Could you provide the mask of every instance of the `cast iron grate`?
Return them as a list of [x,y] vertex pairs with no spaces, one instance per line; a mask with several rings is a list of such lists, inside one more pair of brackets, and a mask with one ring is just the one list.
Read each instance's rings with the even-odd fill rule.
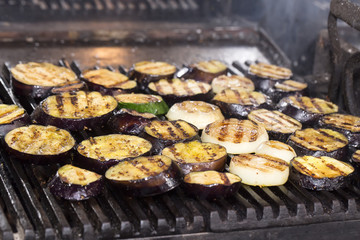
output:
[[[17,233],[20,237],[28,239],[52,239],[56,238],[65,239],[79,239],[145,237],[185,234],[190,235],[203,232],[223,232],[285,226],[296,226],[306,224],[360,219],[360,188],[353,186],[330,192],[325,191],[319,192],[305,190],[290,181],[282,186],[265,188],[244,186],[233,196],[226,199],[222,198],[210,201],[196,198],[190,198],[180,187],[160,196],[141,198],[135,198],[127,197],[109,186],[97,197],[83,202],[72,202],[58,199],[51,194],[46,185],[48,180],[56,171],[58,166],[42,166],[24,165],[16,161],[1,148],[0,153],[0,190],[1,194],[0,203],[0,236],[4,239],[13,239],[13,233]],[[9,77],[9,64],[4,64],[0,83],[1,102],[22,104],[30,114],[37,103],[34,99],[24,98],[17,99],[11,92]],[[74,133],[75,138],[79,141],[88,137],[103,134],[103,130],[95,130],[91,132]],[[61,60],[62,65],[69,66],[79,73],[80,69],[76,63],[69,64]],[[125,71],[121,66],[118,71]]]

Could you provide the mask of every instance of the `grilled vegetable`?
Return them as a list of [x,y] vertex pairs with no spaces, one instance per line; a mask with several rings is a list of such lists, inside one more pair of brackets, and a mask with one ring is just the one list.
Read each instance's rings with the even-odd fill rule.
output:
[[190,194],[201,198],[212,199],[219,197],[227,197],[237,192],[241,184],[241,178],[234,174],[230,173],[225,173],[214,171],[204,171],[200,172],[191,172],[184,176],[184,181],[183,186],[186,192]]
[[225,147],[228,153],[233,154],[250,153],[254,152],[261,143],[268,140],[268,135],[264,127],[252,121],[248,120],[240,120],[233,118],[227,119],[221,121],[217,121],[207,125],[202,133],[201,140],[204,142],[210,142],[214,143],[219,144]]
[[263,108],[271,108],[271,102],[269,98],[265,95],[259,92],[250,92],[240,91],[236,89],[226,89],[221,92],[217,94],[212,100],[215,105],[219,106],[225,116],[227,117],[246,118],[249,112],[256,109]]
[[122,92],[134,92],[137,88],[137,82],[129,79],[128,77],[120,73],[111,71],[107,69],[96,69],[94,70],[87,70],[82,73],[82,78],[86,81],[88,86],[90,90],[94,91],[98,91],[102,93],[111,95],[118,90]]
[[150,92],[154,94],[157,94],[163,97],[164,99],[170,106],[177,102],[181,102],[187,100],[196,100],[205,101],[210,100],[212,96],[211,87],[208,83],[199,82],[191,79],[184,80],[176,79],[168,80],[162,79],[159,81],[150,83],[148,87]]
[[319,156],[328,156],[340,160],[345,160],[348,152],[348,141],[346,137],[342,134],[338,132],[328,129],[321,129],[306,128],[308,129],[294,131],[296,132],[289,137],[288,144],[293,147],[298,156],[310,155],[318,157]]
[[5,141],[6,148],[9,154],[25,163],[44,164],[52,164],[65,162],[69,161],[71,157],[70,155],[75,145],[75,140],[68,131],[51,126],[30,125],[14,129],[6,134]]
[[188,78],[195,79],[195,80],[204,82],[209,83],[216,77],[226,74],[228,70],[226,65],[223,63],[219,61],[215,60],[212,60],[208,61],[203,61],[190,65],[190,68],[189,73],[185,76]]
[[198,133],[198,129],[193,125],[184,121],[180,120],[172,121],[166,121],[154,120],[146,125],[144,129],[143,137],[151,142],[153,146],[153,153],[157,154],[161,152],[162,149],[166,147],[174,144],[180,142],[186,142],[199,139]]
[[268,132],[270,139],[273,139],[285,142],[291,134],[298,130],[302,129],[302,124],[296,120],[278,111],[272,111],[264,109],[259,109],[250,112],[247,118],[259,124],[263,124],[265,128]]
[[295,156],[296,158],[296,153],[292,147],[284,143],[278,141],[270,140],[271,141],[262,142],[264,143],[260,144],[258,148],[256,149],[255,154],[261,154],[279,158],[287,162],[288,164]]
[[235,89],[242,91],[251,92],[255,90],[255,87],[252,81],[248,78],[236,75],[229,76],[223,75],[220,76],[215,78],[214,78],[211,84],[213,92],[215,93],[219,93],[224,90],[228,88]]
[[283,98],[293,95],[301,96],[306,95],[307,95],[308,85],[305,83],[300,82],[292,80],[287,80],[280,82],[276,82],[275,86],[274,87],[274,91],[272,92],[267,91],[266,94],[271,97],[274,102],[277,102]]
[[340,114],[328,114],[330,115],[325,115],[320,118],[319,125],[321,127],[329,128],[342,133],[347,137],[349,142],[349,146],[356,148],[360,148],[360,117],[350,115]]
[[297,96],[291,96],[282,99],[277,106],[279,111],[300,121],[304,125],[312,126],[317,123],[321,116],[326,114],[335,113],[338,111],[338,106],[330,102],[317,98],[313,98]]
[[63,198],[67,200],[74,200],[76,201],[85,200],[100,194],[103,188],[103,180],[102,176],[93,172],[83,169],[67,164],[58,169],[57,173],[49,183],[49,188],[51,193],[59,197]]
[[165,62],[144,61],[134,64],[134,65],[130,71],[129,75],[130,79],[136,79],[137,82],[142,91],[146,89],[148,84],[151,82],[157,81],[161,79],[172,79],[176,71],[176,67],[170,64]]
[[354,166],[357,166],[359,169],[360,165],[360,150],[356,150],[353,154],[351,158],[351,162],[355,164]]
[[88,92],[78,91],[80,92],[68,93],[64,93],[60,95],[54,95],[47,98],[40,103],[31,115],[32,119],[37,123],[44,125],[52,125],[75,131],[84,129],[85,128],[91,128],[100,127],[109,120],[109,118],[113,115],[113,111],[117,108],[117,102],[113,97],[106,95],[102,95],[98,92]]
[[285,184],[287,182],[289,175],[289,164],[285,161],[279,158],[273,157],[268,155],[258,154],[255,155],[251,154],[242,154],[235,156],[231,159],[229,169],[230,172],[237,175],[242,179],[242,183],[249,185],[262,187],[267,186],[276,186]]
[[76,147],[78,155],[77,157],[73,162],[73,164],[101,174],[105,173],[108,168],[118,163],[118,162],[130,159],[144,155],[149,154],[152,147],[151,143],[146,140],[136,136],[116,134],[111,134],[109,135],[93,137],[89,139],[83,141]]
[[146,124],[150,123],[153,119],[157,119],[155,115],[151,113],[140,113],[134,110],[127,109],[123,108],[112,116],[109,121],[108,124],[110,128],[111,129],[118,133],[128,134],[133,135],[137,135],[143,132],[143,130]]
[[[62,87],[66,86],[71,85],[75,82],[78,82],[76,74],[69,69],[64,67],[60,67],[49,63],[42,63],[30,62],[23,64],[18,64],[13,68],[11,70],[11,79],[13,90],[16,95],[22,95],[29,96],[35,98],[44,98],[50,95],[53,88],[61,86]],[[74,90],[73,87],[69,89]]]
[[120,94],[115,96],[115,98],[118,102],[119,107],[122,108],[132,109],[138,112],[143,113],[151,113],[157,115],[161,115],[166,114],[169,108],[162,98],[162,97],[156,95],[142,94]]
[[319,157],[307,156],[293,158],[295,159],[291,161],[292,170],[291,170],[290,179],[294,182],[307,189],[316,190],[323,190],[332,191],[347,185],[349,182],[352,175],[353,175],[354,169],[350,164],[340,161],[330,157],[324,156]]
[[11,130],[22,126],[28,123],[30,119],[28,115],[23,108],[19,107],[20,106],[14,105],[0,104],[0,137],[2,137]]
[[192,142],[181,143],[177,143],[162,150],[162,154],[170,158],[178,164],[182,170],[184,174],[194,171],[216,170],[223,171],[224,167],[227,157],[226,149],[222,146],[217,144],[209,143],[202,143],[198,141],[190,141]]
[[201,101],[186,101],[174,104],[169,110],[166,116],[169,120],[176,120],[180,119],[188,122],[194,125],[199,129],[203,129],[209,124],[215,121],[221,120],[225,119],[220,110],[217,106]]
[[114,166],[113,166],[106,171],[105,176],[113,185],[129,195],[138,196],[151,196],[160,194],[172,190],[180,184],[182,180],[182,176],[180,168],[168,157],[164,156],[154,155],[156,156],[141,157],[131,160],[121,162]]

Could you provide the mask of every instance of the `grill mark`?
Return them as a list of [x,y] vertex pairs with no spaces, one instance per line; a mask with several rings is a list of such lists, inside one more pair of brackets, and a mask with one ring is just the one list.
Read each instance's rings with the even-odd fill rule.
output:
[[335,136],[329,134],[321,129],[318,129],[319,132],[325,136],[334,140],[342,143],[346,145],[347,144],[349,143],[345,140],[338,138]]
[[241,141],[244,137],[244,129],[242,124],[238,124],[237,127],[236,131],[234,133],[234,143],[241,143]]
[[310,100],[312,104],[319,113],[323,113],[324,111],[322,107],[317,103],[316,99],[310,98]]
[[184,83],[184,90],[188,93],[186,94],[191,96],[195,94],[188,85],[189,84]]
[[335,172],[341,173],[340,174],[340,175],[344,176],[348,175],[346,173],[340,170],[340,169],[329,163],[325,163],[326,166]]
[[325,105],[326,103],[327,107],[333,110],[334,109],[334,105],[326,101],[325,100]]
[[175,147],[170,147],[168,148],[171,153],[172,153],[174,157],[178,162],[185,163],[185,161],[181,158],[179,153]]
[[[244,101],[243,101],[241,93],[238,91],[234,90],[232,91],[235,96],[235,97],[237,100],[237,101],[240,105],[244,105]],[[225,94],[226,96],[226,91]]]
[[219,129],[219,133],[217,137],[218,140],[221,141],[225,141],[228,136],[229,125],[227,124],[222,124]]
[[63,97],[59,95],[57,95],[55,99],[56,101],[56,108],[59,112],[60,114],[58,115],[62,115],[64,112],[64,108]]
[[301,123],[296,121],[296,120],[284,114],[276,112],[273,113],[277,114],[278,117],[282,119],[290,125],[296,126],[301,128]]
[[300,172],[307,175],[314,177],[316,176],[316,174],[312,172],[305,166],[299,162],[297,161],[293,161],[293,165],[297,166],[300,170],[301,171],[297,170]]
[[247,93],[247,97],[251,103],[251,104],[255,105],[259,105],[259,102],[257,100],[256,96],[255,96],[251,93]]
[[299,98],[295,98],[294,101],[299,103],[300,107],[305,110],[309,109],[308,108],[306,104],[304,103],[302,98],[301,97]]
[[162,92],[162,85],[161,87],[160,82],[157,82],[153,83],[157,92],[160,93]]
[[[180,94],[176,86],[173,86],[175,85],[169,82],[171,81],[166,81],[166,84],[172,89],[170,94],[179,95],[180,95]],[[179,84],[180,86],[183,87],[183,84]]]
[[223,184],[227,185],[231,185],[231,183],[229,179],[225,173],[218,173],[218,174],[220,177],[223,183]]
[[202,83],[197,83],[197,84],[201,91],[201,93],[205,93],[209,91],[207,90],[206,89]]

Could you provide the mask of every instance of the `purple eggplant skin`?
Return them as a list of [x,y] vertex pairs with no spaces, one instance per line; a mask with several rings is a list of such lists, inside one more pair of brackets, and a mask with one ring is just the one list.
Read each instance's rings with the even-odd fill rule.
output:
[[223,171],[225,167],[225,164],[227,160],[228,155],[224,155],[224,156],[216,160],[209,162],[188,163],[183,163],[175,161],[175,162],[181,169],[184,175],[185,175],[191,172],[212,170],[219,171]]
[[[278,103],[281,99],[291,96],[300,96],[298,97],[304,96],[308,96],[308,88],[306,88],[300,91],[287,91],[289,92],[281,91],[278,90],[274,87],[275,85],[271,88],[268,88],[263,90],[259,90],[271,98],[271,99],[274,103]],[[282,82],[281,80],[280,82]]]
[[91,183],[85,186],[80,185],[76,184],[71,184],[63,182],[60,177],[57,173],[49,183],[48,185],[50,192],[54,195],[67,200],[77,201],[86,200],[90,198],[98,195],[102,192],[104,184],[104,178],[102,177],[98,180]]
[[0,124],[0,137],[4,137],[8,132],[16,128],[24,126],[30,123],[30,116],[25,112],[21,117],[17,119],[10,123],[6,124]]
[[210,200],[218,198],[225,198],[237,193],[241,185],[241,182],[236,182],[230,185],[220,184],[213,184],[209,185],[197,184],[183,182],[182,187],[185,191],[185,192],[191,196]]
[[80,119],[76,119],[60,118],[54,117],[46,113],[42,108],[42,101],[35,109],[31,115],[31,118],[34,123],[42,125],[52,125],[64,129],[72,131],[78,131],[86,129],[96,129],[100,128],[106,124],[109,119],[113,116],[115,110],[103,115],[95,117]]
[[308,175],[303,174],[299,172],[293,167],[291,167],[290,174],[290,180],[295,183],[296,183],[302,187],[307,189],[320,191],[322,190],[331,191],[336,190],[340,188],[345,187],[350,184],[354,175],[354,172],[347,176],[341,176],[333,178],[314,178]]
[[226,118],[230,118],[233,117],[241,119],[247,119],[248,114],[252,111],[257,109],[261,109],[262,108],[272,110],[273,108],[272,104],[269,98],[268,97],[267,101],[257,106],[255,105],[245,105],[230,103],[228,103],[216,100],[212,100],[211,103],[217,105],[221,110],[223,114]]
[[334,158],[341,161],[348,162],[348,144],[343,147],[336,150],[330,152],[322,151],[314,151],[306,148],[300,145],[293,141],[289,138],[287,142],[287,144],[293,148],[297,155],[298,156],[303,156],[308,155],[316,157],[326,156]]
[[272,131],[267,131],[269,136],[270,141],[271,140],[275,140],[285,143],[289,140],[288,139],[292,133],[284,133]]
[[211,84],[212,80],[217,77],[223,75],[227,75],[228,71],[229,71],[227,67],[225,70],[215,73],[205,72],[195,67],[190,66],[189,69],[189,71],[183,76],[181,77],[188,79],[193,79],[198,81],[205,82],[209,84]]
[[162,79],[166,79],[170,80],[173,79],[174,75],[176,72],[176,70],[173,74],[163,75],[151,75],[142,73],[137,71],[133,68],[131,68],[128,75],[129,79],[134,79],[137,81],[139,90],[141,91],[145,91],[146,90],[149,83],[151,82],[155,82]]
[[110,95],[112,96],[120,93],[134,93],[138,91],[138,85],[137,85],[133,88],[128,89],[114,88],[108,88],[104,86],[91,82],[84,78],[80,78],[84,81],[85,81],[90,91],[97,91],[103,94],[104,95]]
[[108,161],[103,161],[96,159],[86,157],[77,152],[76,152],[75,156],[72,162],[73,165],[82,168],[95,172],[99,174],[103,174],[105,173],[107,169],[114,165],[115,165],[121,161],[129,160],[131,158],[121,159],[123,160],[112,159],[106,160]]
[[183,177],[181,170],[178,165],[177,165],[172,161],[170,167],[166,170],[157,175],[148,177],[143,179],[123,181],[119,181],[107,179],[114,187],[119,189],[127,195],[138,197],[144,197],[158,195],[169,191],[175,188],[181,184]]

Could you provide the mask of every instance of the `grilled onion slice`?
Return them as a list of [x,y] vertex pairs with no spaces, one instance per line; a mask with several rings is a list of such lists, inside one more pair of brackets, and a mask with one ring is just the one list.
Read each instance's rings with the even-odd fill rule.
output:
[[196,196],[201,198],[212,199],[220,197],[227,197],[237,192],[241,184],[241,178],[234,174],[226,172],[208,171],[202,171],[200,172],[193,172],[189,173],[184,176],[184,181],[183,186],[186,192],[191,195]]
[[256,149],[255,154],[261,154],[279,158],[287,162],[288,164],[295,156],[296,158],[296,153],[292,147],[284,143],[278,141],[270,140],[271,141],[262,142],[264,143],[260,144],[258,148]]
[[268,132],[270,139],[273,139],[285,142],[291,134],[298,130],[302,129],[302,124],[296,120],[278,111],[273,111],[265,109],[257,109],[259,110],[254,110],[249,113],[248,118],[253,121],[263,125]]
[[186,101],[174,104],[169,110],[166,116],[169,120],[178,120],[180,119],[188,122],[194,125],[199,129],[203,129],[209,124],[216,121],[225,119],[220,110],[216,105],[214,105],[201,101]]
[[[57,66],[46,62],[42,63],[30,62],[29,63],[19,64],[12,68],[11,69],[11,79],[13,90],[16,95],[21,95],[30,96],[34,98],[44,98],[48,96],[52,93],[52,89],[58,87],[62,87],[70,85],[78,81],[76,74],[68,68]],[[67,89],[72,91],[75,89],[70,87],[71,88]]]
[[249,92],[241,91],[237,89],[226,89],[221,92],[215,95],[211,102],[220,107],[220,108],[226,117],[246,118],[249,112],[256,109],[263,108],[271,108],[271,102],[269,98],[265,95],[259,92]]
[[176,67],[170,64],[165,62],[144,61],[135,63],[130,71],[129,77],[132,79],[136,79],[138,83],[141,90],[145,90],[150,82],[159,81],[157,80],[164,79],[172,79],[176,71]]
[[22,126],[28,123],[30,119],[28,115],[24,109],[16,105],[14,105],[0,104],[0,137],[2,137],[11,130]]
[[337,159],[341,160],[345,160],[348,152],[348,141],[346,137],[342,134],[336,131],[329,129],[321,129],[306,128],[308,129],[294,131],[296,132],[289,137],[288,144],[293,147],[298,156],[310,155],[318,157],[319,156],[328,156]]
[[250,153],[254,152],[261,143],[268,140],[268,135],[264,127],[252,121],[248,120],[240,120],[233,118],[227,119],[221,121],[217,121],[207,125],[202,133],[201,140],[204,142],[209,142],[219,144],[225,147],[228,153],[233,154]]
[[334,114],[336,113],[332,114],[325,115],[320,118],[319,125],[320,127],[329,128],[342,133],[347,137],[349,142],[349,146],[356,148],[360,148],[360,117],[350,115],[342,114]]
[[324,156],[319,157],[307,156],[293,158],[295,159],[290,162],[292,167],[290,176],[291,180],[297,183],[301,186],[308,189],[315,190],[325,190],[332,191],[347,185],[349,183],[351,175],[353,175],[354,169],[350,164],[340,161],[330,157]]
[[110,167],[121,161],[122,161],[138,157],[144,155],[149,154],[152,147],[150,142],[142,138],[135,136],[129,135],[113,134],[101,136],[92,137],[83,141],[78,145],[76,149],[78,154],[77,158],[73,161],[74,165],[80,166],[95,172],[102,174]]
[[242,183],[249,185],[262,187],[267,186],[276,186],[285,184],[287,182],[289,175],[289,164],[285,161],[279,158],[273,157],[268,155],[258,154],[255,155],[251,154],[242,154],[235,156],[231,159],[229,169],[230,172],[237,175],[242,179]]
[[248,78],[236,75],[229,76],[225,75],[221,75],[221,76],[214,78],[211,84],[213,92],[215,93],[219,93],[224,90],[228,88],[235,89],[237,89],[241,91],[251,92],[255,90],[255,87],[252,81]]
[[282,99],[277,106],[279,111],[298,120],[304,125],[312,126],[317,123],[321,116],[326,114],[335,113],[338,111],[338,106],[330,102],[317,98],[311,98],[304,96],[303,97],[299,96],[291,96]]
[[180,142],[185,142],[199,139],[198,133],[198,129],[193,125],[187,122],[180,120],[172,121],[168,121],[154,120],[146,125],[144,129],[144,135],[143,133],[144,138],[148,140],[152,143],[153,147],[153,153],[159,154],[162,149],[166,147],[174,144]]
[[6,148],[10,155],[20,160],[25,163],[46,164],[53,164],[70,160],[70,154],[75,144],[75,140],[68,131],[51,126],[31,125],[14,129],[5,135],[5,140]]
[[209,61],[203,61],[190,65],[190,69],[188,74],[185,76],[188,78],[195,79],[195,80],[204,82],[209,83],[216,77],[217,77],[221,75],[225,75],[228,71],[227,66],[223,63],[217,60],[211,60]]
[[90,92],[78,91],[80,92],[68,93],[64,93],[60,95],[54,95],[47,98],[39,104],[32,114],[32,119],[37,123],[44,125],[52,125],[63,128],[76,131],[86,128],[91,128],[100,127],[109,120],[109,118],[113,115],[113,111],[117,108],[117,101],[112,96],[104,95],[98,92]]
[[180,168],[168,157],[159,155],[154,155],[156,156],[141,157],[131,160],[121,162],[114,166],[113,166],[106,171],[105,176],[113,185],[129,195],[138,196],[151,196],[160,194],[169,191],[181,184],[182,176]]
[[170,158],[178,164],[182,170],[184,174],[194,171],[217,170],[221,171],[224,167],[227,158],[227,154],[226,149],[222,146],[217,144],[209,143],[202,143],[198,141],[190,141],[192,142],[181,143],[177,143],[171,146],[167,147],[163,149],[161,154],[166,156]]
[[150,83],[148,87],[151,93],[159,95],[163,97],[164,99],[170,106],[177,102],[181,102],[187,100],[197,100],[206,101],[211,99],[212,95],[211,89],[211,85],[203,82],[199,82],[192,79],[182,80],[176,78],[171,80],[162,79],[156,82]]
[[100,175],[85,169],[83,169],[67,164],[58,169],[57,173],[49,183],[49,188],[51,193],[59,197],[63,198],[67,200],[77,200],[75,201],[85,200],[100,194],[103,188],[103,177]]

